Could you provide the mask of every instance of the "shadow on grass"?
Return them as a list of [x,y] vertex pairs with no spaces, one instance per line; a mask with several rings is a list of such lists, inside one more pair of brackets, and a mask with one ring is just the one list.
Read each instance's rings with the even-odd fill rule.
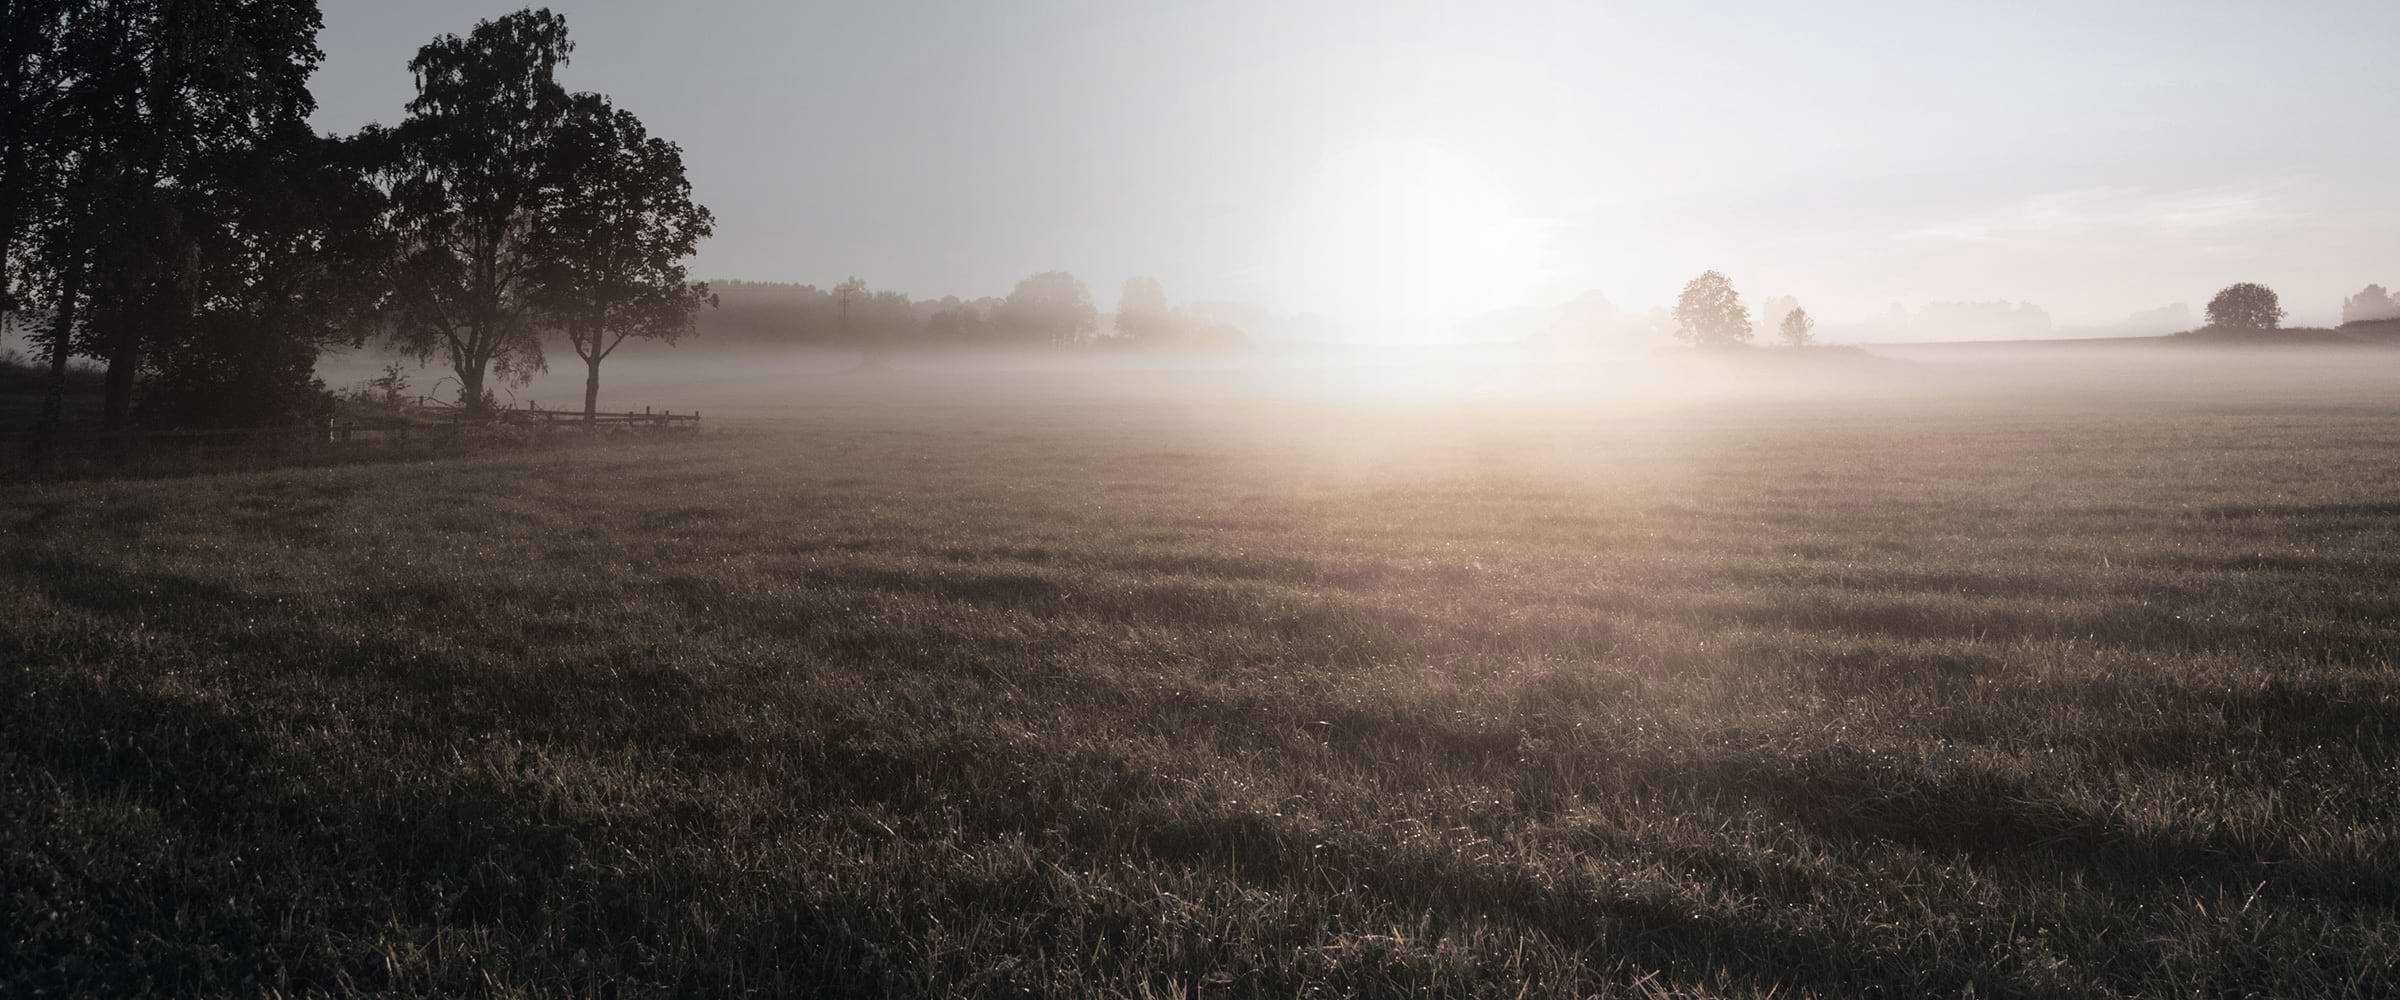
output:
[[1764,804],[1806,829],[1834,841],[1905,844],[1931,852],[2009,863],[2012,867],[2069,872],[2128,897],[2144,897],[2192,882],[2239,894],[2263,893],[2355,908],[2386,909],[2400,896],[2400,872],[2375,866],[2298,859],[2280,842],[2247,842],[2221,827],[2202,831],[2131,828],[2124,821],[2056,798],[2026,778],[1982,769],[1935,773],[1907,761],[1836,746],[1792,758],[1759,754],[1721,757],[1673,780]]
[[2309,610],[2313,623],[2271,617],[2272,609],[2188,606],[2169,600],[2112,599],[2104,602],[2012,603],[1969,600],[1946,594],[1894,595],[1819,593],[1754,600],[1707,599],[1679,607],[1653,607],[1652,612],[1708,624],[1901,639],[2011,642],[2082,639],[2142,650],[2195,652],[2258,651],[2336,659],[2388,659],[2400,654],[2400,633],[2388,625],[2396,608],[2391,600],[2365,594],[2335,596]]
[[179,614],[204,613],[211,609],[230,609],[256,603],[253,598],[225,585],[176,574],[129,573],[101,563],[51,555],[27,558],[8,571],[63,604],[106,615],[171,612]]

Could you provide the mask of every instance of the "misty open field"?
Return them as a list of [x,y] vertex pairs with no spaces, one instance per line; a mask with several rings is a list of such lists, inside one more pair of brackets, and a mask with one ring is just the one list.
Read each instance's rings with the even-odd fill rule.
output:
[[1239,380],[1215,373],[892,373],[826,377],[744,400],[745,420],[694,439],[487,452],[456,460],[0,490],[0,994],[220,993],[1061,995],[2394,996],[2400,970],[2400,364],[2365,354],[1864,368],[1835,392],[1808,377],[1578,402],[1566,370],[1513,397],[1496,376],[1459,391],[1348,393],[1404,372]]

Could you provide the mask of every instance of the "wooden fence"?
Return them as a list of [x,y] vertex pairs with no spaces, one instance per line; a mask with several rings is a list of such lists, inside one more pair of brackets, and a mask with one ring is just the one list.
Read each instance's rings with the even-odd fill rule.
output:
[[344,453],[377,446],[394,447],[456,443],[475,438],[543,438],[562,433],[696,433],[700,428],[700,413],[644,410],[602,413],[542,410],[533,405],[480,412],[421,399],[377,414],[338,414],[321,425],[248,429],[25,432],[0,432],[0,478],[27,474],[196,469],[285,465],[294,462],[341,459]]
[[543,410],[535,402],[478,412],[427,397],[421,397],[398,408],[395,415],[379,417],[336,417],[324,431],[329,440],[337,442],[382,438],[404,441],[417,437],[511,430],[537,433],[586,430],[654,432],[697,432],[700,428],[700,412],[652,411],[597,412],[588,416],[581,411]]

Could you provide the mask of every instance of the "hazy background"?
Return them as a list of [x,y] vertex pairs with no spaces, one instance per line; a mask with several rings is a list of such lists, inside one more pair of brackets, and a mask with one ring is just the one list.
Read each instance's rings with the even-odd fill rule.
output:
[[[2400,3],[2019,5],[1983,9],[1923,4],[1737,5],[1660,12],[1641,5],[1149,4],[804,5],[748,0],[668,5],[639,0],[565,0],[581,56],[561,76],[570,88],[603,90],[685,147],[694,183],[722,221],[695,274],[830,283],[850,274],[919,296],[1000,294],[1026,273],[1061,267],[1089,281],[1105,311],[1128,274],[1158,274],[1175,300],[1234,300],[1410,338],[1507,306],[1556,303],[1594,289],[1628,312],[1668,304],[1682,281],[1706,267],[1728,271],[1751,299],[1792,294],[1835,329],[1936,300],[2030,300],[2063,325],[2107,325],[2247,279],[2277,287],[2297,323],[2325,323],[2359,286],[2400,277],[2400,108]],[[328,2],[318,124],[329,130],[397,120],[412,87],[404,62],[427,39],[517,7],[506,1]]]

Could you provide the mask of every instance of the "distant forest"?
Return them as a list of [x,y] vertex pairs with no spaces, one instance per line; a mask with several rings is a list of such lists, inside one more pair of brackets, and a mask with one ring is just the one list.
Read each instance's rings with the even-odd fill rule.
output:
[[823,346],[880,350],[1015,348],[1086,345],[1169,350],[1224,350],[1246,346],[1250,335],[1215,308],[1204,306],[1170,307],[1157,280],[1139,277],[1126,282],[1117,313],[1104,323],[1084,282],[1065,272],[1051,271],[1025,278],[1005,297],[914,299],[899,290],[873,290],[856,277],[827,288],[811,284],[715,280],[709,284],[719,303],[699,320],[711,347]]

